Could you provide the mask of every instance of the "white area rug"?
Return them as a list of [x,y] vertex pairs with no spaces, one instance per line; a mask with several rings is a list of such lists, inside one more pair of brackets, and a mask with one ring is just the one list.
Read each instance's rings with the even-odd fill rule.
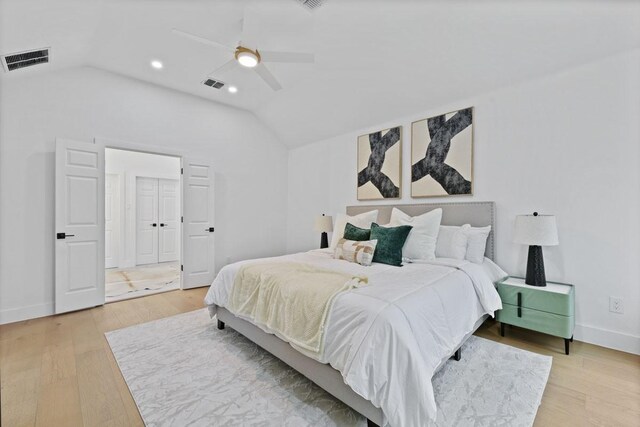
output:
[[[207,311],[203,309],[107,333],[107,338],[146,425],[153,426],[366,426],[366,420],[279,360],[229,328],[219,331],[214,320],[209,319]],[[462,361],[449,361],[433,378],[438,411],[436,426],[532,426],[550,371],[552,358],[473,336],[463,346]]]
[[180,267],[178,262],[167,262],[163,263],[145,265],[128,268],[121,268],[107,269],[105,272],[105,290],[106,302],[113,302],[125,299],[135,298],[146,295],[178,289],[180,286]]

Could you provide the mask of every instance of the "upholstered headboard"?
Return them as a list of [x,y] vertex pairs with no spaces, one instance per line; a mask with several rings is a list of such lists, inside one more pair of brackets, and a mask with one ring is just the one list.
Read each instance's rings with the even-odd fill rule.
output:
[[378,224],[385,224],[389,222],[391,214],[392,208],[396,207],[409,215],[414,216],[422,214],[441,207],[443,211],[442,220],[442,225],[458,225],[469,224],[476,227],[491,225],[491,232],[488,238],[485,252],[485,256],[494,260],[495,250],[495,232],[496,228],[495,211],[495,202],[460,202],[458,203],[440,203],[418,204],[392,205],[367,205],[347,206],[346,211],[347,215],[355,215],[375,209],[379,209]]

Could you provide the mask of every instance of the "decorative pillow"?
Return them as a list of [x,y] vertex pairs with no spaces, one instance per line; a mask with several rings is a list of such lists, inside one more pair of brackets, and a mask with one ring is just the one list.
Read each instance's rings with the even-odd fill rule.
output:
[[392,226],[409,225],[413,227],[402,250],[402,257],[408,261],[415,260],[431,260],[435,259],[436,242],[438,237],[439,229],[443,210],[439,208],[418,216],[412,217],[397,208],[393,208],[389,225]]
[[469,223],[462,226],[440,226],[440,228],[436,244],[435,256],[439,258],[450,258],[464,260],[466,255],[468,237],[467,239],[466,229],[470,228]]
[[479,264],[483,264],[487,240],[492,227],[490,225],[485,227],[470,227],[466,230],[467,240],[467,246],[465,259],[474,263]]
[[378,244],[374,253],[373,262],[383,263],[395,266],[402,266],[402,249],[413,226],[405,225],[394,227],[382,227],[375,223],[371,223],[371,240],[378,240]]
[[334,258],[356,263],[365,266],[370,266],[372,262],[374,254],[377,244],[377,240],[361,241],[348,240],[343,238],[339,240],[334,252]]
[[358,227],[348,222],[345,227],[344,235],[344,239],[356,241],[365,241],[370,239],[371,230]]
[[330,247],[334,250],[337,245],[339,240],[344,237],[344,231],[347,223],[350,223],[358,227],[366,229],[370,227],[373,222],[377,220],[378,214],[378,210],[373,210],[358,215],[352,216],[340,213],[336,215]]

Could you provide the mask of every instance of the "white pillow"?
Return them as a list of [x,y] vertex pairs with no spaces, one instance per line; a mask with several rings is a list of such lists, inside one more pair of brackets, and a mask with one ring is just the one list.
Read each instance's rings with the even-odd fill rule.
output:
[[411,260],[431,260],[435,259],[436,242],[438,237],[440,224],[442,215],[442,209],[438,208],[424,214],[413,217],[394,207],[392,211],[391,218],[388,226],[395,226],[408,225],[413,227],[410,232],[402,250],[402,259],[411,262]]
[[477,264],[482,264],[484,260],[484,257],[488,236],[491,230],[491,225],[484,227],[470,227],[466,230],[467,238],[467,247],[465,259]]
[[378,214],[378,210],[373,210],[354,216],[350,216],[340,213],[337,214],[333,229],[332,238],[330,248],[335,249],[338,244],[338,241],[344,237],[345,224],[350,223],[358,227],[367,229],[371,228],[371,224],[377,220]]
[[469,223],[462,226],[440,226],[436,246],[435,256],[439,258],[451,258],[461,260],[465,259],[467,246],[467,236],[466,232],[470,227]]

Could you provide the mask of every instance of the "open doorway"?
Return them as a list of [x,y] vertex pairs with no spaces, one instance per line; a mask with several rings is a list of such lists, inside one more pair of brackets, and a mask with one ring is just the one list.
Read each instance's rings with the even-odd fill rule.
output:
[[[105,205],[106,197],[105,148],[109,147],[120,151],[131,150],[135,153],[144,152],[157,153],[154,148],[97,138],[91,143],[61,138],[56,138],[55,167],[55,313],[59,314],[105,304],[105,287],[106,237]],[[172,157],[176,165],[180,164],[180,182],[179,195],[180,219],[178,256],[180,260],[180,289],[187,289],[211,285],[215,275],[215,241],[214,237],[215,197],[215,174],[210,162],[206,159],[196,158],[170,149],[158,157]],[[133,190],[125,192],[125,182],[130,182],[135,174],[118,178],[117,188],[120,193],[114,199],[125,206],[119,208],[120,215],[114,215],[115,220],[120,220],[118,239],[120,243],[109,248],[118,248],[119,253],[108,256],[115,256],[119,265],[122,259],[128,259],[131,268],[137,267],[133,257],[137,250],[122,250],[125,241],[133,242],[137,247],[134,222],[129,215],[136,211]],[[168,176],[163,175],[177,173],[177,166],[168,166],[159,178],[173,179],[176,175]],[[143,289],[127,297],[141,296],[159,290]],[[124,219],[122,212],[128,205],[129,220]]]
[[119,149],[105,148],[105,299],[106,303],[162,292],[180,289],[181,249],[181,158]]

